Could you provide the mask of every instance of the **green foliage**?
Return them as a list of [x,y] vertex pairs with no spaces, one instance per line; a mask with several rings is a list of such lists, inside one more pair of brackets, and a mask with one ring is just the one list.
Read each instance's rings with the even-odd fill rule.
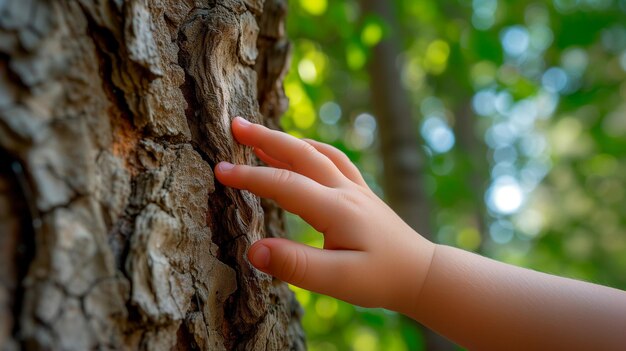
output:
[[[284,86],[292,104],[282,123],[289,133],[325,141],[342,149],[357,164],[374,190],[385,196],[377,181],[382,173],[375,127],[371,127],[369,81],[365,68],[373,46],[392,35],[404,44],[397,62],[403,73],[401,79],[413,102],[414,117],[421,123],[416,135],[422,139],[428,160],[424,186],[432,209],[433,237],[439,242],[481,252],[495,258],[531,268],[626,289],[626,57],[626,0],[537,1],[519,0],[393,0],[400,32],[396,33],[376,14],[363,13],[358,1],[292,0],[289,5],[288,31],[293,42],[293,62]],[[422,336],[413,325],[394,313],[359,309],[330,298],[294,289],[306,312],[303,321],[311,350],[417,350],[423,347]],[[320,235],[294,218],[289,218],[293,237],[319,247],[323,243]]]

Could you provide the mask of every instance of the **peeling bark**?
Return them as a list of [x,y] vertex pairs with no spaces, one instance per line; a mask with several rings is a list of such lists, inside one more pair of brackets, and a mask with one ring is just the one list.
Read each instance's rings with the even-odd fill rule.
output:
[[0,250],[0,344],[3,350],[38,349],[69,350],[105,349],[194,350],[304,350],[303,333],[299,323],[301,309],[286,285],[254,270],[244,258],[251,243],[263,237],[284,235],[283,215],[277,207],[248,193],[226,188],[215,182],[212,167],[221,160],[250,164],[258,162],[250,151],[234,142],[230,133],[230,120],[238,115],[275,127],[287,104],[281,85],[289,59],[289,46],[283,30],[286,5],[284,0],[234,0],[210,1],[139,0],[63,1],[26,0],[0,3]]

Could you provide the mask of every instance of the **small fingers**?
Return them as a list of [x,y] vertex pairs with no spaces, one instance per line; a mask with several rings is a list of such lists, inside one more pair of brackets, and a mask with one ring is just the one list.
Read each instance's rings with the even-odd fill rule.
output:
[[239,189],[247,190],[261,197],[275,200],[284,209],[300,216],[317,230],[325,233],[329,228],[329,223],[336,220],[337,204],[331,195],[332,189],[324,186],[300,174],[282,169],[241,165],[236,166],[226,162],[222,162],[216,166],[215,173],[219,181],[224,185]]
[[272,167],[284,169],[289,170],[291,170],[291,166],[283,162],[281,162],[269,156],[262,150],[258,148],[254,148],[253,150],[259,159],[268,165]]
[[366,183],[358,169],[343,152],[333,146],[310,139],[302,139],[311,145],[321,153],[328,157],[343,174],[345,176],[352,181],[357,184],[367,187]]
[[350,267],[358,267],[362,258],[362,252],[354,251],[344,251],[324,250],[315,248],[285,239],[273,238],[258,241],[250,249],[248,253],[248,259],[258,269],[293,285],[309,290],[349,300],[351,294],[355,294],[349,275]]
[[240,143],[262,150],[266,155],[279,162],[289,165],[291,170],[314,180],[323,185],[333,187],[338,186],[345,182],[345,178],[333,163],[324,155],[319,152],[309,144],[288,134],[279,131],[273,130],[261,125],[251,123],[240,117],[233,119],[232,129],[235,137]]

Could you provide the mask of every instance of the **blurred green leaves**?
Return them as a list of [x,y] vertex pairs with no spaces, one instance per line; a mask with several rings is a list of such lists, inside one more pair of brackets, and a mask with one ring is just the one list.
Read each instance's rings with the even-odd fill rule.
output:
[[[456,246],[526,267],[626,289],[626,63],[626,0],[397,0],[393,2],[400,32],[392,33],[378,14],[363,13],[358,1],[291,0],[289,4],[288,31],[293,43],[293,61],[284,85],[291,105],[282,122],[283,129],[295,135],[324,141],[341,149],[356,163],[375,192],[385,196],[379,185],[383,162],[378,155],[377,127],[368,122],[371,116],[369,78],[365,69],[373,47],[389,36],[396,36],[404,46],[396,62],[402,73],[399,78],[413,101],[413,116],[421,126],[414,132],[422,138],[427,160],[424,188],[432,207],[433,237],[441,243]],[[303,321],[311,350],[420,350],[423,346],[421,333],[396,314],[375,310],[365,310],[295,288],[296,294],[306,311]],[[291,216],[288,223],[293,238],[321,248],[322,236]]]

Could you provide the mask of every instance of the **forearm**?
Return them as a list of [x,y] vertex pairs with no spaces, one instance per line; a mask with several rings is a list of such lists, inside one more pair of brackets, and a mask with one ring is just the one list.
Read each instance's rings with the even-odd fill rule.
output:
[[430,266],[430,270],[419,295],[417,302],[407,314],[427,326],[465,347],[482,350],[495,349],[534,349],[607,350],[623,348],[626,343],[626,293],[619,290],[546,274],[505,264],[461,250],[445,246],[437,246]]
[[265,239],[255,243],[248,253],[249,261],[258,269],[297,286],[330,295],[363,306],[383,306],[406,314],[464,346],[476,349],[580,349],[595,350],[618,349],[626,345],[626,292],[548,275],[507,265],[450,247],[436,246],[419,236],[370,190],[358,170],[342,152],[327,145],[303,140],[236,118],[233,124],[233,134],[238,141],[254,148],[255,154],[272,167],[254,167],[221,162],[215,169],[216,178],[223,184],[274,200],[285,209],[299,215],[315,228],[324,233],[324,251],[282,239]]

